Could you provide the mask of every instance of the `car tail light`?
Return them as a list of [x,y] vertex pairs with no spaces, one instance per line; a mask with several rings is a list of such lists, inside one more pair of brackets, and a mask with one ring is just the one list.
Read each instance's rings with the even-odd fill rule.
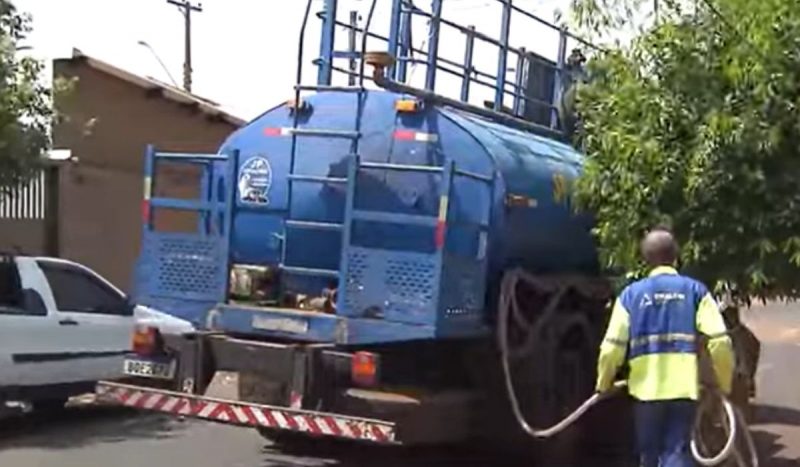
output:
[[353,356],[351,362],[351,375],[353,383],[360,386],[374,386],[378,384],[379,368],[379,356],[375,354],[367,352],[356,352]]
[[132,342],[133,350],[136,354],[143,355],[152,355],[158,353],[160,349],[160,337],[158,328],[150,326],[136,326],[133,336]]

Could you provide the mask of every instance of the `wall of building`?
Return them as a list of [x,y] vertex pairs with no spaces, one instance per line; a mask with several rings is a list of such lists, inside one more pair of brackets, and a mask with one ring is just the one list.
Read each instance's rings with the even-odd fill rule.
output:
[[[237,126],[224,121],[211,119],[197,110],[163,98],[157,93],[124,81],[93,68],[80,59],[55,60],[54,72],[57,77],[77,78],[73,92],[58,102],[58,107],[69,118],[54,129],[54,147],[71,149],[77,163],[64,163],[60,171],[58,212],[59,220],[59,256],[87,264],[125,290],[130,290],[134,264],[139,252],[142,229],[141,208],[143,193],[143,163],[146,144],[154,144],[159,150],[213,153]],[[185,168],[178,170],[166,168],[161,188],[182,197],[196,195],[199,186],[197,172]],[[159,226],[172,230],[192,229],[194,217],[175,213],[158,217]]]
[[0,219],[0,252],[5,253],[17,253],[19,252],[30,255],[42,255],[46,253],[46,226],[44,220],[36,219]]

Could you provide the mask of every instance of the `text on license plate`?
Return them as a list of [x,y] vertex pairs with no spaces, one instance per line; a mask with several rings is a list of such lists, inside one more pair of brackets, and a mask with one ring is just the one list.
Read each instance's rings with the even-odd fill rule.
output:
[[165,363],[161,362],[134,360],[126,359],[124,362],[124,374],[132,376],[136,376],[165,379],[171,379],[174,375],[174,362]]

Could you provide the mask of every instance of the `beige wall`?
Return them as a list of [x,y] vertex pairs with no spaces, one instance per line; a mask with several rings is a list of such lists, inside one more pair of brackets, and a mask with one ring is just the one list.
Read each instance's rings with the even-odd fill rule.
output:
[[[77,77],[76,87],[71,95],[57,104],[70,119],[53,130],[55,148],[70,148],[78,163],[63,165],[60,176],[59,229],[60,256],[87,264],[127,291],[130,287],[134,262],[139,252],[141,232],[141,210],[144,150],[149,142],[162,150],[175,151],[216,152],[220,144],[236,127],[228,122],[213,121],[195,109],[165,99],[156,94],[92,68],[80,59],[56,60],[53,68],[56,76]],[[196,191],[196,173],[172,170],[161,182],[187,197]],[[164,226],[192,227],[185,216],[166,216],[157,220]]]
[[20,251],[25,254],[32,255],[41,255],[45,254],[46,241],[45,232],[45,224],[44,220],[34,219],[0,219],[0,251],[10,253],[14,253]]

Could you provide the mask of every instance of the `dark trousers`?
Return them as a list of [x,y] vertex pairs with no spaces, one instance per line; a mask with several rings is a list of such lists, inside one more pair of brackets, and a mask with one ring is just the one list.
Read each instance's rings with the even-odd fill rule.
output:
[[696,412],[696,402],[691,400],[672,400],[647,402],[641,401],[635,403],[635,424],[641,467],[694,467],[695,463],[692,457],[689,445]]

